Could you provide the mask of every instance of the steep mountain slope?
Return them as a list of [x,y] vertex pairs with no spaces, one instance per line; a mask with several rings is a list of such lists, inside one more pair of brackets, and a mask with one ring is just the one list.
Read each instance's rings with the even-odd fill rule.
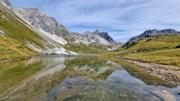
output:
[[112,46],[116,44],[116,42],[109,36],[107,32],[101,32],[98,30],[94,31],[96,32],[90,32],[88,31],[82,34],[76,33],[69,33],[71,34],[67,37],[70,37],[69,43],[73,44],[77,44],[92,45],[99,45],[108,46]]
[[73,33],[71,32],[66,38],[69,40],[67,45],[65,45],[65,47],[66,49],[74,51],[80,53],[84,53],[99,54],[103,53],[108,52],[118,47],[120,44],[114,41],[108,34],[109,33],[103,32],[101,32],[97,30],[94,32],[86,32],[82,34],[77,33]]
[[43,13],[39,12],[39,10],[34,8],[25,8],[23,9],[13,8],[13,10],[15,13],[16,14],[25,21],[29,24],[36,28],[45,35],[50,38],[58,42],[63,45],[67,44],[67,41],[63,38],[62,37],[69,33],[65,28],[65,27],[57,23],[55,19]]
[[[44,54],[74,54],[76,53],[67,50],[62,47],[61,44],[58,43],[46,36],[41,32],[37,30],[34,29],[18,17],[10,10],[9,9],[8,7],[4,6],[4,4],[0,3],[0,18],[1,16],[0,23],[0,29],[5,33],[4,36],[12,38],[20,43],[21,43],[25,46],[39,53]],[[37,34],[38,33],[40,34]]]
[[47,37],[48,36],[51,37],[53,39],[55,39],[55,37],[58,37],[58,40],[62,40],[59,42],[63,45],[70,44],[79,44],[90,45],[92,44],[108,46],[115,45],[116,42],[107,34],[109,33],[96,31],[94,32],[87,32],[80,34],[81,33],[70,32],[62,25],[59,23],[53,18],[49,16],[48,15],[41,12],[37,9],[31,8],[12,8],[12,9],[15,13],[16,14],[26,22],[32,26],[36,28],[41,32],[45,32]]
[[8,0],[2,0],[0,1],[1,19],[0,27],[2,31],[2,32],[6,33],[4,36],[12,38],[23,44],[26,47],[37,53],[44,54],[76,54],[75,52],[84,53],[101,53],[106,52],[116,45],[116,42],[110,37],[108,33],[104,32],[97,31],[93,32],[86,32],[82,34],[78,33],[70,32],[62,25],[59,23],[53,18],[41,12],[37,9],[33,8],[13,8]]
[[4,5],[5,6],[9,6],[10,8],[11,4],[9,1],[10,0],[0,0],[0,3]]
[[5,61],[7,59],[19,59],[25,57],[27,57],[35,55],[35,53],[29,49],[19,42],[9,37],[7,37],[3,35],[2,34],[1,32],[0,35],[0,60],[4,60]]

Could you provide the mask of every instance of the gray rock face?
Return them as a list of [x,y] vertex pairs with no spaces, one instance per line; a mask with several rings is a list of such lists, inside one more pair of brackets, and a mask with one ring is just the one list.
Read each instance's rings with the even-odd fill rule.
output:
[[11,2],[10,4],[9,0],[0,0],[0,4],[1,3],[5,5],[10,7],[11,6]]
[[62,36],[66,36],[64,35],[69,34],[68,30],[66,30],[66,28],[62,25],[57,22],[54,18],[47,15],[39,11],[38,9],[34,8],[25,8],[21,9],[17,8],[14,8],[13,11],[27,22],[39,29],[40,29],[52,34],[55,34],[62,37]]
[[53,34],[57,35],[61,37],[69,43],[72,44],[83,44],[90,45],[88,44],[103,45],[114,45],[116,43],[113,39],[112,36],[111,38],[107,32],[101,32],[97,30],[98,31],[92,32],[86,32],[82,34],[73,32],[69,32],[64,26],[59,23],[52,17],[48,16],[48,15],[41,12],[38,9],[34,8],[13,8],[13,10],[17,15],[28,23],[36,28],[37,28],[49,33],[49,34]]
[[87,37],[87,38],[89,42],[93,42],[95,44],[99,43],[108,45],[109,43],[109,45],[117,43],[111,38],[113,37],[109,36],[110,35],[106,32],[101,32],[98,30],[94,31],[96,32],[88,32],[84,33],[84,36]]
[[114,43],[115,42],[113,38],[106,32],[101,32],[98,30],[97,30],[93,33],[95,34],[101,37],[102,37],[108,41]]
[[165,35],[179,34],[180,34],[180,32],[173,29],[168,29],[160,30],[155,29],[151,30],[148,30],[141,34],[137,36],[131,38],[129,41],[134,42],[142,39],[148,37],[158,36]]
[[66,39],[70,42],[68,43],[74,44],[78,44],[93,45],[99,45],[112,46],[113,44],[113,46],[117,43],[107,34],[109,33],[105,34],[108,36],[102,36],[104,35],[100,33],[107,33],[105,32],[99,32],[99,30],[97,34],[97,31],[93,32],[86,31],[88,32],[82,33],[83,34],[71,32],[69,36],[65,36],[67,37]]

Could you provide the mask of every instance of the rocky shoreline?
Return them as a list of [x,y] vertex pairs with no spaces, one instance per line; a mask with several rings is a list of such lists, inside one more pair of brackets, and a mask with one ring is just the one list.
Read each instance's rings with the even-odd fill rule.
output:
[[123,58],[122,60],[132,63],[134,63],[140,66],[145,68],[145,72],[151,75],[157,76],[158,77],[162,79],[170,82],[176,85],[180,85],[180,67],[168,65],[165,65],[153,63],[142,61],[135,60],[131,59]]

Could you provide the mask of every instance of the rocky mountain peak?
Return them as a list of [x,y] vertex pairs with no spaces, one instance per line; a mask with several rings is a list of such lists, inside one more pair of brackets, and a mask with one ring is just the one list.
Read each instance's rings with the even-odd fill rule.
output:
[[[36,13],[40,13],[38,8],[24,8],[20,10],[24,10],[28,12]],[[17,7],[17,9],[18,9],[18,8]],[[19,7],[19,9],[20,9],[20,8]]]
[[104,38],[105,39],[110,42],[115,42],[111,36],[110,36],[108,32],[101,32],[98,30],[97,29],[94,33],[94,34],[99,35],[99,36]]
[[70,32],[67,30],[66,29],[64,26],[57,22],[54,18],[49,16],[46,14],[41,12],[36,8],[14,8],[13,11],[24,20],[37,28],[45,31],[51,34],[55,34],[59,36],[64,36]]
[[179,34],[180,34],[180,32],[173,29],[165,29],[161,30],[153,29],[151,30],[147,30],[141,34],[137,36],[131,38],[129,41],[137,41],[142,39],[146,37],[150,37],[157,36],[166,35]]
[[168,33],[166,34],[171,33],[180,33],[180,32],[177,31],[173,29],[166,29],[162,30],[159,30],[159,33]]
[[96,34],[100,34],[101,33],[100,30],[95,30],[94,33]]
[[148,30],[143,33],[145,35],[157,35],[166,34],[170,34],[174,33],[175,34],[180,32],[175,31],[177,30],[171,29],[166,29],[160,30],[154,29],[152,30]]
[[10,7],[11,6],[11,2],[10,4],[9,0],[0,0],[0,4],[1,3],[5,5]]
[[155,33],[159,30],[155,29],[151,29],[153,30],[147,30],[144,32],[143,33],[144,35],[148,35],[154,33]]
[[113,45],[116,43],[110,35],[106,32],[101,32],[98,30],[97,30],[94,32],[90,32],[88,31],[83,34],[76,33],[70,32],[61,24],[52,17],[51,17],[46,14],[41,12],[36,8],[13,8],[14,13],[20,17],[22,19],[29,24],[33,26],[42,32],[49,36],[51,36],[56,39],[58,39],[53,35],[57,35],[59,38],[60,36],[62,40],[67,41],[64,43],[77,44],[83,44],[90,45],[88,44],[105,45]]

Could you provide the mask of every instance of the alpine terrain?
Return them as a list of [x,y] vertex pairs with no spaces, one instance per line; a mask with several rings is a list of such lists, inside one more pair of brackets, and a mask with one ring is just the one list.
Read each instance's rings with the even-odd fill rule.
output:
[[[177,31],[179,26],[178,22],[179,17],[177,12],[180,6],[177,0],[131,0],[71,0],[0,0],[0,101],[180,101],[180,31]],[[153,26],[158,26],[154,28],[163,28],[161,29],[153,29]],[[53,17],[47,15],[51,13]],[[60,21],[55,19],[62,19]],[[108,32],[100,31],[105,30]],[[97,27],[101,29],[96,29]]]
[[[10,38],[19,42],[22,43],[23,47],[27,48],[30,51],[32,51],[36,53],[45,54],[61,54],[76,55],[79,53],[95,53],[106,52],[117,45],[117,43],[105,32],[101,32],[97,30],[97,31],[93,32],[77,33],[68,31],[64,26],[59,23],[52,17],[48,16],[48,15],[41,12],[38,9],[34,8],[16,8],[12,7],[8,0],[1,0],[1,18],[2,16],[1,27],[1,37]],[[6,48],[5,45],[4,48]],[[85,49],[87,50],[82,50]]]

